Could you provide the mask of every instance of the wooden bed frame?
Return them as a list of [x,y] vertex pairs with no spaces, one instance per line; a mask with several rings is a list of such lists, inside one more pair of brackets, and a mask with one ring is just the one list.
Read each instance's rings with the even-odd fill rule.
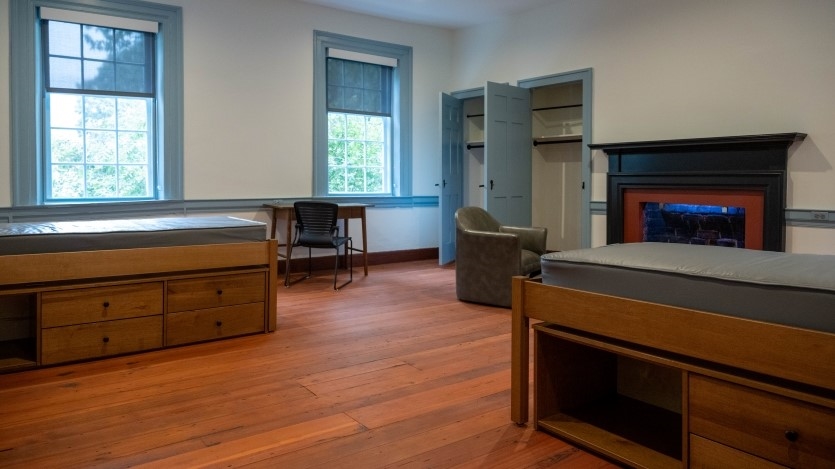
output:
[[[519,425],[528,422],[531,320],[544,322],[534,327],[534,425],[632,467],[710,467],[736,461],[742,465],[748,457],[793,467],[803,462],[808,467],[822,467],[835,462],[835,334],[810,330],[543,284],[539,281],[516,276],[513,281],[512,314],[512,373],[511,419]],[[567,409],[604,394],[614,394],[617,377],[599,375],[617,373],[606,367],[625,357],[681,374],[681,438],[677,456],[653,447],[655,443],[635,443],[613,427],[576,418]],[[762,395],[766,402],[762,422],[745,420],[751,416],[740,416],[741,421],[731,421],[727,414],[742,402],[754,401]],[[751,438],[752,428],[767,427],[771,422],[785,421],[785,413],[803,415],[795,424],[802,427],[801,440],[793,441],[799,430],[788,428],[776,436],[769,433]],[[727,385],[734,402],[721,402],[719,387]],[[709,398],[704,398],[700,382],[711,382]],[[643,412],[631,426],[640,425]],[[771,399],[789,407],[779,407]]]
[[[34,324],[32,355],[24,358],[0,354],[0,371],[147,350],[173,345],[276,329],[277,259],[277,242],[273,240],[249,242],[0,256],[0,300],[16,296],[31,304],[31,314]],[[95,343],[76,343],[84,333],[95,337]],[[49,347],[56,348],[54,358],[45,359],[44,355]],[[48,333],[58,335],[52,346],[45,343]],[[143,336],[142,328],[147,325],[150,335]],[[61,348],[75,349],[66,355]]]

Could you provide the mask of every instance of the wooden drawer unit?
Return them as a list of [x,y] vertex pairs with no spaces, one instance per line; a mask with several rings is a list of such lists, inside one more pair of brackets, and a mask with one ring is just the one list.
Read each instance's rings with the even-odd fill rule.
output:
[[178,280],[168,282],[167,292],[168,312],[170,313],[260,302],[262,306],[261,317],[262,323],[264,318],[263,307],[266,287],[265,274],[260,272],[243,274],[227,275]]
[[166,345],[178,345],[265,331],[264,311],[265,306],[263,302],[191,311],[185,311],[166,314]]
[[[835,409],[830,408],[698,375],[692,373],[689,380],[689,424],[691,433],[736,449],[788,467],[817,468],[835,468]],[[696,446],[690,456],[697,460],[701,457]]]
[[90,323],[99,321],[158,315],[163,313],[163,282],[150,282],[145,283],[43,292],[41,298],[41,327],[45,328]]
[[162,347],[162,314],[153,316],[107,321],[43,329],[41,333],[41,364],[49,364],[107,356],[153,349]]

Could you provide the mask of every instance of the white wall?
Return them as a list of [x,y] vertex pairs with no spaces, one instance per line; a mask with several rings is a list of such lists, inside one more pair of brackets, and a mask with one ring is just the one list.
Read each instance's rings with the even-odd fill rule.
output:
[[[450,31],[443,29],[402,23],[285,0],[156,0],[157,2],[182,6],[184,27],[185,199],[219,199],[303,197],[312,195],[312,84],[313,30],[319,30],[412,46],[414,56],[413,123],[413,195],[437,195],[436,181],[440,178],[438,111],[438,93],[446,89],[451,72]],[[437,208],[369,210],[369,244],[372,252],[437,246]],[[8,143],[8,0],[0,0],[0,141]],[[0,207],[11,205],[8,144],[0,145]],[[267,221],[267,211],[237,215]]]
[[[807,139],[790,150],[788,207],[802,209],[835,209],[835,27],[835,3],[830,0],[708,0],[671,2],[667,0],[566,0],[491,24],[458,31],[455,38],[453,90],[481,86],[485,80],[508,82],[591,67],[593,71],[593,143],[791,132],[807,132]],[[832,252],[835,248],[835,229],[789,228],[787,250],[797,252]],[[592,200],[605,200],[605,155],[595,152]],[[593,222],[595,246],[605,239],[605,217],[595,216]]]
[[[708,0],[671,2],[667,0],[563,0],[494,23],[453,32],[338,11],[289,0],[156,0],[183,6],[185,56],[185,197],[191,199],[307,197],[311,193],[312,111],[312,42],[314,29],[409,45],[414,48],[414,195],[437,195],[436,182],[440,179],[438,92],[480,87],[487,80],[514,83],[518,80],[593,67],[593,139],[594,143],[800,131],[810,136],[790,152],[789,208],[835,210],[835,27],[835,2],[828,0]],[[438,217],[436,208],[372,210],[369,215],[370,251],[437,247]],[[0,0],[0,142],[9,140],[8,0]],[[835,251],[835,229],[789,228],[788,251]],[[9,145],[0,143],[0,208],[11,206]],[[593,201],[605,198],[605,155],[594,154]],[[594,216],[593,235],[595,246],[605,240],[605,217]],[[265,211],[249,215],[264,220]]]

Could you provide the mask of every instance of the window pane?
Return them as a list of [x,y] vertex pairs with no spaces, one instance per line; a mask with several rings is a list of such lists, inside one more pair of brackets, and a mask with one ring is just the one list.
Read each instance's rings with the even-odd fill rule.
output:
[[74,95],[54,94],[50,96],[50,126],[54,128],[58,127],[73,128],[78,128],[82,127],[82,100],[81,96]]
[[111,91],[115,90],[115,75],[114,64],[110,62],[105,62],[84,60],[84,89],[91,90],[98,90]]
[[349,114],[347,117],[347,128],[346,137],[347,139],[358,140],[365,138],[365,116],[359,115],[353,115]]
[[119,192],[121,197],[141,197],[148,193],[148,178],[147,167],[143,166],[121,166],[119,174]]
[[51,158],[54,163],[81,163],[84,159],[84,143],[82,130],[64,130],[58,129],[52,130],[50,143],[51,147]]
[[346,192],[345,173],[344,169],[340,167],[331,167],[328,171],[328,183],[329,192],[334,193],[342,193]]
[[360,167],[365,165],[365,146],[364,142],[359,142],[353,141],[347,143],[347,165],[350,166],[360,166]]
[[85,107],[85,126],[89,129],[116,129],[116,98],[102,97],[91,97],[89,96],[84,99]]
[[50,55],[56,55],[81,58],[81,26],[78,24],[50,21],[48,28],[48,40],[49,44],[48,51]]
[[345,164],[346,142],[339,140],[329,140],[328,145],[328,162],[329,166],[344,166]]
[[95,59],[112,61],[114,58],[114,30],[111,28],[85,25],[83,27],[83,56],[87,59]]
[[79,198],[84,197],[84,179],[83,166],[77,165],[53,165],[51,173],[51,198]]
[[370,168],[366,170],[366,192],[383,192],[383,185],[384,177],[382,169],[372,169]]
[[86,134],[86,162],[91,163],[116,163],[116,133],[112,131],[88,131]]
[[339,113],[328,113],[328,133],[329,139],[340,139],[345,138],[346,132],[346,115]]
[[357,193],[361,193],[365,192],[364,170],[361,168],[347,168],[347,180],[348,192]]
[[51,57],[49,60],[49,86],[53,88],[66,88],[75,89],[80,88],[82,79],[81,68],[81,61],[76,59],[71,59]]
[[120,164],[144,164],[148,162],[148,149],[147,134],[143,132],[120,132],[118,138],[118,151]]
[[123,91],[130,92],[139,90],[147,92],[151,90],[146,89],[145,67],[140,65],[122,64],[116,64],[115,87],[115,91]]
[[94,198],[114,198],[118,196],[117,187],[117,170],[115,165],[88,165],[86,169],[86,181],[87,197]]
[[136,64],[142,65],[146,63],[145,56],[145,35],[141,32],[122,30],[115,30],[116,44],[116,60],[120,62]]
[[117,102],[118,113],[117,111],[118,126],[120,130],[141,130],[143,131],[148,129],[148,116],[150,101],[146,99],[141,99],[119,98]]

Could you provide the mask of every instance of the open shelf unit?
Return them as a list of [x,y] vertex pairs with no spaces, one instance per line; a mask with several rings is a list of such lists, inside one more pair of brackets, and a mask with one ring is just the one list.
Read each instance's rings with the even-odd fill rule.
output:
[[660,364],[664,359],[653,361],[651,357],[643,356],[637,358],[570,340],[570,336],[547,324],[534,325],[535,406],[534,415],[537,429],[543,430],[633,467],[662,468],[682,468],[685,432],[681,413],[683,371]]

